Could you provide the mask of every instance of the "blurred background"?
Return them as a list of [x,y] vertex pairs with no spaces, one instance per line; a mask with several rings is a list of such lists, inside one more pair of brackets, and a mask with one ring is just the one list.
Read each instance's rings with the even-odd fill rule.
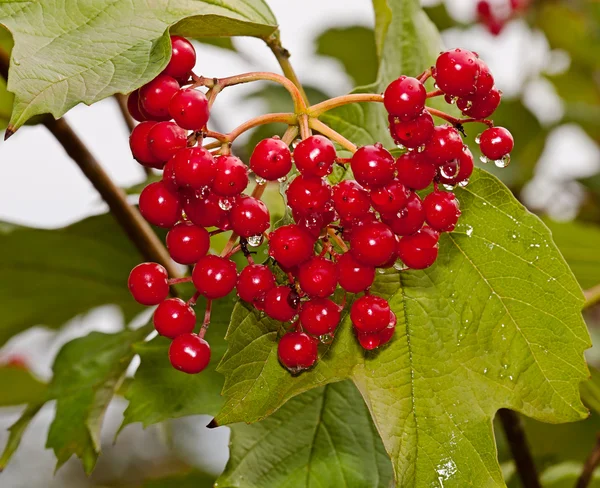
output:
[[[484,6],[474,0],[423,1],[423,5],[442,33],[446,47],[463,47],[478,52],[491,68],[504,99],[493,120],[510,129],[516,139],[511,165],[501,172],[488,165],[529,209],[543,217],[554,232],[555,239],[584,289],[600,283],[600,25],[600,2],[572,0],[491,0]],[[200,480],[219,474],[228,459],[228,428],[204,429],[210,417],[189,417],[142,429],[138,423],[127,427],[113,446],[114,437],[127,402],[117,396],[108,410],[102,436],[103,452],[93,477],[86,478],[78,460],[72,459],[55,474],[53,451],[44,448],[48,426],[53,417],[53,402],[48,403],[30,426],[14,459],[0,476],[2,488],[39,488],[113,486],[185,486],[178,481],[143,481],[193,469],[198,477],[193,487],[203,486]],[[300,2],[268,0],[281,28],[283,45],[292,53],[292,62],[313,103],[375,81],[377,65],[373,32],[373,12],[370,0],[304,0]],[[16,133],[8,142],[0,142],[0,221],[38,228],[58,228],[107,211],[105,204],[44,126],[27,126]],[[58,331],[38,327],[12,338],[0,351],[0,362],[24,373],[23,377],[7,372],[1,388],[35,387],[50,378],[53,359],[62,345],[93,330],[112,332],[122,329],[125,321],[117,307],[105,306],[73,319]],[[127,189],[146,180],[144,170],[131,157],[128,145],[128,131],[115,98],[109,98],[90,107],[78,106],[65,116],[117,184]],[[574,426],[548,426],[527,420],[527,427],[545,486],[571,486],[600,429],[600,419],[595,416]],[[248,38],[195,43],[198,55],[197,74],[221,77],[248,71],[280,71],[275,60],[262,41]],[[277,86],[254,84],[231,89],[220,95],[211,118],[213,129],[225,132],[253,116],[269,111],[286,111],[290,100]],[[0,447],[7,441],[6,429],[17,419],[22,408],[0,407]],[[253,143],[280,130],[276,127],[263,127],[238,144],[237,153],[246,158]],[[508,483],[518,487],[510,459],[499,434],[499,454]],[[600,342],[595,326],[600,319],[593,311],[587,317],[595,344]],[[588,358],[592,365],[600,365],[600,352],[591,349]],[[0,105],[1,118],[9,109]]]

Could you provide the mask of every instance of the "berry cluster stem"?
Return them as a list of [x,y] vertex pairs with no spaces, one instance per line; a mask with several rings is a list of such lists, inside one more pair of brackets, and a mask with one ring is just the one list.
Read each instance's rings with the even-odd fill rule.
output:
[[212,307],[212,300],[207,300],[206,302],[206,306],[204,318],[203,323],[199,332],[198,335],[200,338],[204,338],[210,324]]
[[445,120],[450,123],[455,127],[460,126],[466,123],[471,123],[476,122],[485,124],[489,127],[493,127],[493,121],[486,119],[478,119],[472,118],[460,119],[452,116],[444,112],[430,107],[426,107],[425,111],[428,111],[431,115]]
[[328,126],[322,122],[315,118],[310,118],[308,122],[310,127],[325,136],[337,143],[344,148],[354,154],[357,150],[357,146],[336,131],[332,129]]
[[357,94],[349,94],[337,97],[335,97],[309,107],[308,114],[312,117],[318,117],[324,113],[335,108],[354,103],[359,103],[374,102],[383,103],[383,95],[379,94],[363,93],[359,93]]

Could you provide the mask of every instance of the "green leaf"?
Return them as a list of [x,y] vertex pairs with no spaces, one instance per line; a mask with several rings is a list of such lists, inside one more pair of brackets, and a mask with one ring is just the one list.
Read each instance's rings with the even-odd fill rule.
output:
[[3,319],[0,328],[0,346],[16,334],[36,325],[58,328],[68,320],[95,307],[106,304],[115,304],[121,307],[126,317],[130,318],[142,308],[133,301],[126,286],[128,273],[132,267],[139,263],[141,257],[119,228],[110,214],[89,218],[65,228],[53,230],[34,229],[6,224],[0,225],[0,246],[2,253],[0,264],[0,309]]
[[17,366],[5,365],[0,368],[0,383],[2,387],[0,390],[0,407],[25,404],[30,403],[38,403],[44,400],[46,395],[46,385],[33,376],[29,370],[23,367]]
[[1,457],[0,458],[0,473],[2,472],[18,448],[23,435],[30,423],[45,403],[45,401],[35,404],[28,405],[18,420],[8,429],[10,433],[8,440]]
[[182,475],[177,475],[156,479],[145,481],[142,488],[213,488],[215,477],[198,471],[190,471],[192,472]]
[[[8,124],[11,115],[14,95],[7,91],[7,86],[5,78],[0,75],[0,129],[4,129]],[[9,55],[13,46],[12,37],[9,32],[0,25],[0,50]]]
[[72,455],[76,455],[81,459],[86,473],[90,473],[93,469],[100,451],[100,432],[104,414],[134,355],[134,344],[143,340],[151,329],[149,325],[133,331],[128,330],[115,334],[93,332],[86,336],[70,342],[63,347],[56,358],[53,368],[54,375],[49,388],[49,396],[56,399],[56,415],[49,429],[46,447],[53,449],[57,458],[57,469],[65,463]]
[[234,45],[232,39],[228,37],[214,37],[212,38],[202,38],[196,39],[200,42],[204,44],[209,45],[231,51],[238,52]]
[[267,488],[320,486],[325,487],[337,487],[388,488],[393,480],[392,467],[364,402],[353,384],[349,380],[306,392],[292,399],[274,415],[258,423],[250,425],[236,424],[232,426],[230,459],[225,471],[217,481],[219,488]]
[[82,3],[76,0],[38,2],[19,0],[5,0],[0,5],[0,24],[4,24],[13,34],[15,45],[12,55],[8,89],[15,94],[14,110],[10,122],[14,131],[35,115],[49,112],[57,118],[79,103],[91,104],[116,93],[128,93],[154,78],[168,63],[170,52],[169,32],[196,38],[242,35],[266,37],[276,31],[276,21],[266,3],[261,0],[230,0],[217,2],[210,0],[160,0],[149,2],[142,0],[119,2],[104,0]]

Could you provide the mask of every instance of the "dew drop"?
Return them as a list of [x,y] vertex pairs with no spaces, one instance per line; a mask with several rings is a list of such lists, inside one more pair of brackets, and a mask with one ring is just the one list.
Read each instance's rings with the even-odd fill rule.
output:
[[287,181],[287,176],[283,176],[277,179],[278,182],[283,183]]
[[454,190],[456,186],[445,183],[442,185],[445,190],[450,191]]
[[469,183],[469,179],[468,178],[458,183],[458,186],[462,188],[466,187]]
[[494,161],[494,164],[499,168],[503,168],[507,167],[510,163],[511,159],[509,154],[508,154],[499,159]]
[[473,227],[469,225],[467,225],[466,235],[469,237],[471,237],[473,233]]
[[258,176],[255,177],[256,184],[261,186],[266,184],[267,182],[268,181],[263,178]]
[[396,145],[398,149],[402,150],[406,150],[406,147],[404,145],[397,143]]
[[486,157],[487,156],[481,155],[480,158],[479,158],[482,163],[486,164],[491,161]]
[[480,144],[481,138],[482,133],[479,133],[475,138],[475,142],[478,144]]
[[247,240],[248,244],[252,247],[257,247],[261,245],[263,241],[263,235],[255,235],[247,238]]
[[232,201],[226,198],[220,198],[218,204],[219,206],[222,210],[227,211],[231,210],[231,209],[233,205]]
[[319,336],[319,341],[323,344],[330,344],[332,343],[334,338],[333,334],[326,334]]

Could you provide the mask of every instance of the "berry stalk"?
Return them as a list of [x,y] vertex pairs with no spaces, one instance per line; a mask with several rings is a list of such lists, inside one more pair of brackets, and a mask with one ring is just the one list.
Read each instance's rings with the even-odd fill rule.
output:
[[374,102],[383,103],[383,95],[379,94],[363,93],[357,94],[349,94],[333,98],[311,106],[308,110],[308,114],[312,117],[318,117],[324,113],[335,108],[354,103],[361,103]]
[[308,122],[310,127],[315,130],[319,132],[323,135],[336,142],[341,146],[354,154],[357,150],[357,146],[336,131],[332,129],[328,126],[322,122],[315,118],[310,118]]

